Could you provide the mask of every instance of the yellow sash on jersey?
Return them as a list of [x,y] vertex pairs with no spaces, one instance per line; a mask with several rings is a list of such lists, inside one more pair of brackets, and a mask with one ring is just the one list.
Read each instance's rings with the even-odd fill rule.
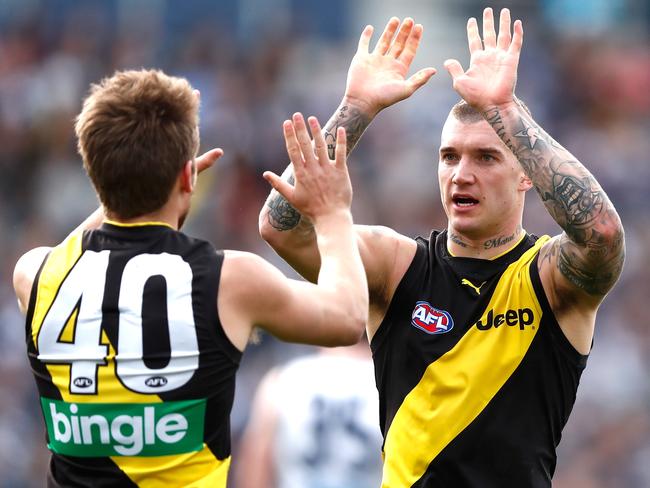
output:
[[392,422],[386,437],[384,448],[385,460],[383,474],[382,488],[395,488],[410,487],[420,479],[433,459],[480,414],[520,364],[539,328],[542,311],[531,282],[528,268],[541,247],[550,237],[546,236],[537,240],[534,246],[523,254],[520,259],[506,268],[484,313],[480,320],[485,324],[489,323],[488,314],[491,309],[494,314],[525,307],[533,311],[532,321],[523,330],[519,327],[505,325],[487,330],[472,327],[452,349],[428,366],[419,382],[404,399]]

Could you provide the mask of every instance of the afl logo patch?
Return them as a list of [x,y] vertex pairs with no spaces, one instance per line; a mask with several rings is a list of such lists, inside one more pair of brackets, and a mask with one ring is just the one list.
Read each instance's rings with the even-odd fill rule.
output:
[[417,328],[422,330],[431,335],[447,333],[452,329],[454,324],[451,315],[446,311],[435,308],[425,301],[418,301],[413,311],[412,316],[411,324]]
[[168,381],[166,377],[160,376],[153,376],[151,377],[150,377],[145,380],[145,384],[146,386],[154,388],[161,387],[166,385]]
[[89,378],[85,377],[76,377],[73,382],[74,386],[81,388],[85,388],[89,387],[93,384],[93,380]]

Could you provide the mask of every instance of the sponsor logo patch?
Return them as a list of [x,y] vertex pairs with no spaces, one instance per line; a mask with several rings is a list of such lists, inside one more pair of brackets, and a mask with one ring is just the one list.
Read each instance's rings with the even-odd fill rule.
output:
[[158,456],[178,454],[201,450],[203,446],[204,420],[206,399],[152,403],[73,403],[41,397],[41,404],[47,427],[49,449],[59,454],[84,457],[129,456]]
[[435,308],[425,301],[418,301],[412,313],[412,317],[411,324],[417,328],[422,330],[427,333],[433,335],[447,333],[453,328],[454,323],[450,314],[446,311]]
[[495,313],[493,309],[490,309],[486,317],[482,318],[475,324],[478,329],[483,331],[488,330],[491,328],[498,328],[503,325],[511,327],[517,327],[523,331],[526,326],[530,326],[534,322],[535,318],[533,311],[529,308],[518,309],[509,309],[502,313]]

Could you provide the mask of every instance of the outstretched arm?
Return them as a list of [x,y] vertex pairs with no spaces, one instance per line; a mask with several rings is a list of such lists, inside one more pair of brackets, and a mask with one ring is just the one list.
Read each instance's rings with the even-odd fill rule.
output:
[[[497,38],[491,9],[485,9],[483,20],[483,41],[480,36],[476,19],[469,19],[467,30],[471,57],[469,69],[465,72],[457,60],[448,60],[445,64],[453,79],[454,89],[471,105],[479,110],[505,144],[514,154],[541,197],[548,211],[564,232],[545,245],[540,254],[539,266],[546,293],[560,321],[566,310],[582,310],[583,315],[594,312],[603,297],[612,287],[620,275],[624,258],[624,234],[620,219],[613,205],[593,175],[569,152],[544,131],[533,119],[514,94],[518,62],[523,39],[523,27],[518,19],[514,24],[514,33],[510,34],[510,14],[506,8],[501,11],[499,33]],[[585,322],[593,325],[592,317]]]
[[273,173],[265,171],[264,176],[285,199],[313,222],[317,245],[322,261],[316,284],[288,279],[278,270],[261,258],[245,253],[227,252],[222,269],[218,308],[226,332],[236,346],[243,350],[253,325],[264,328],[282,340],[331,346],[357,343],[362,334],[368,318],[368,285],[355,238],[351,213],[352,190],[346,165],[345,132],[344,128],[338,128],[335,150],[335,160],[330,162],[319,122],[313,117],[308,120],[315,144],[303,146],[298,141],[309,138],[306,128],[286,120],[283,127],[287,150],[295,171],[295,187]]
[[[323,132],[331,158],[337,128],[342,127],[346,128],[348,153],[354,148],[364,131],[380,110],[408,97],[428,81],[435,72],[433,68],[422,69],[410,77],[406,77],[422,36],[422,26],[407,17],[401,25],[398,18],[391,18],[374,49],[369,49],[373,28],[368,25],[362,32],[356,53],[349,68],[345,95],[340,105],[325,126]],[[262,237],[297,271],[311,281],[315,281],[320,267],[320,259],[316,244],[312,222],[303,216],[277,192],[272,191],[260,213],[259,226]],[[362,245],[362,257],[367,269],[372,258]],[[293,171],[290,165],[283,174],[284,179],[293,183]],[[293,118],[295,126],[303,126],[304,122],[297,113]],[[307,138],[299,141],[304,148],[311,143]]]

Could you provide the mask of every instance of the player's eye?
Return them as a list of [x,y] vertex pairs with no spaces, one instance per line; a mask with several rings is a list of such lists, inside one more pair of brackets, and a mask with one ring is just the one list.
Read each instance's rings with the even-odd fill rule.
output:
[[481,155],[481,160],[485,162],[491,162],[496,160],[496,158],[492,155],[488,153],[484,153],[482,154]]
[[457,161],[458,159],[457,155],[453,153],[443,153],[440,158],[440,160],[448,163]]

